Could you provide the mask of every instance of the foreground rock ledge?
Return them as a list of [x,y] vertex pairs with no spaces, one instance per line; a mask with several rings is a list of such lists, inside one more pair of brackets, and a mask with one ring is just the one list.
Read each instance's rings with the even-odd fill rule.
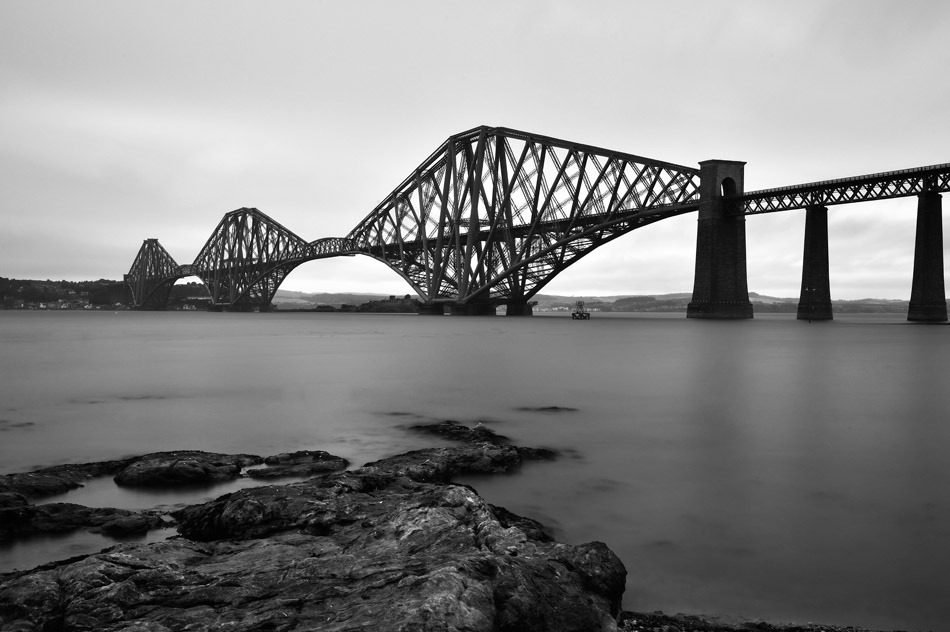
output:
[[121,544],[104,552],[11,575],[0,585],[0,619],[3,630],[360,630],[573,631],[616,630],[626,572],[620,560],[602,542],[573,546],[552,542],[534,522],[491,507],[470,487],[444,482],[456,471],[511,471],[524,458],[515,447],[475,439],[462,446],[415,451],[357,469],[289,485],[251,488],[176,512],[183,537],[156,544]]

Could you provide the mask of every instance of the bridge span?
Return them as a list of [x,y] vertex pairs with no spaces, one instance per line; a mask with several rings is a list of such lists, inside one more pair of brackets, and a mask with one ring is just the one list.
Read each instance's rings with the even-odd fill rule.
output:
[[508,315],[530,315],[533,296],[563,270],[599,246],[636,229],[673,216],[694,212],[698,215],[696,267],[693,296],[686,315],[695,318],[752,318],[746,278],[745,231],[746,216],[806,208],[804,258],[799,318],[832,319],[828,271],[827,208],[833,205],[909,196],[918,196],[917,238],[909,320],[940,322],[947,321],[943,266],[941,194],[950,189],[950,164],[938,165],[751,192],[744,192],[744,162],[717,160],[700,162],[699,169],[506,128],[481,126],[449,137],[344,237],[307,241],[257,209],[245,208],[226,213],[192,263],[179,265],[155,238],[145,240],[126,277],[136,308],[163,309],[175,280],[196,275],[208,286],[213,310],[267,310],[281,282],[294,268],[308,261],[327,257],[365,255],[381,261],[402,276],[422,300],[421,314],[491,315],[503,304]]

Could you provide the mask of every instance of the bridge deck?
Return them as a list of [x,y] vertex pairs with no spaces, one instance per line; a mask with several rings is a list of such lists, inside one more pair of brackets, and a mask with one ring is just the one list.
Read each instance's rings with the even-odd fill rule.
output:
[[807,208],[813,206],[825,206],[911,196],[927,192],[950,192],[950,163],[928,166],[769,189],[749,192],[727,199],[727,203],[741,205],[742,212],[747,215]]

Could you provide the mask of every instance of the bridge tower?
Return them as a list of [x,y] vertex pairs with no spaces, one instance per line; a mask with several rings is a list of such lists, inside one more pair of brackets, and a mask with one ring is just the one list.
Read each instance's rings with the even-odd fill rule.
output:
[[166,307],[171,290],[176,280],[186,275],[182,269],[160,243],[153,238],[144,241],[128,273],[124,276],[124,280],[131,290],[133,301],[133,308],[147,310],[162,310]]
[[736,319],[752,318],[753,312],[748,294],[744,211],[739,204],[728,204],[727,198],[743,194],[745,162],[718,160],[700,161],[700,196],[698,217],[696,262],[692,299],[687,308],[687,318]]

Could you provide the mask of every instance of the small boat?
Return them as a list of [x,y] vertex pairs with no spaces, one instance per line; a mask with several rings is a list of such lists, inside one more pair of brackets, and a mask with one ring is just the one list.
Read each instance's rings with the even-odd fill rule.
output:
[[584,301],[577,301],[575,305],[575,310],[572,314],[572,319],[577,320],[590,320],[590,312],[586,310]]

